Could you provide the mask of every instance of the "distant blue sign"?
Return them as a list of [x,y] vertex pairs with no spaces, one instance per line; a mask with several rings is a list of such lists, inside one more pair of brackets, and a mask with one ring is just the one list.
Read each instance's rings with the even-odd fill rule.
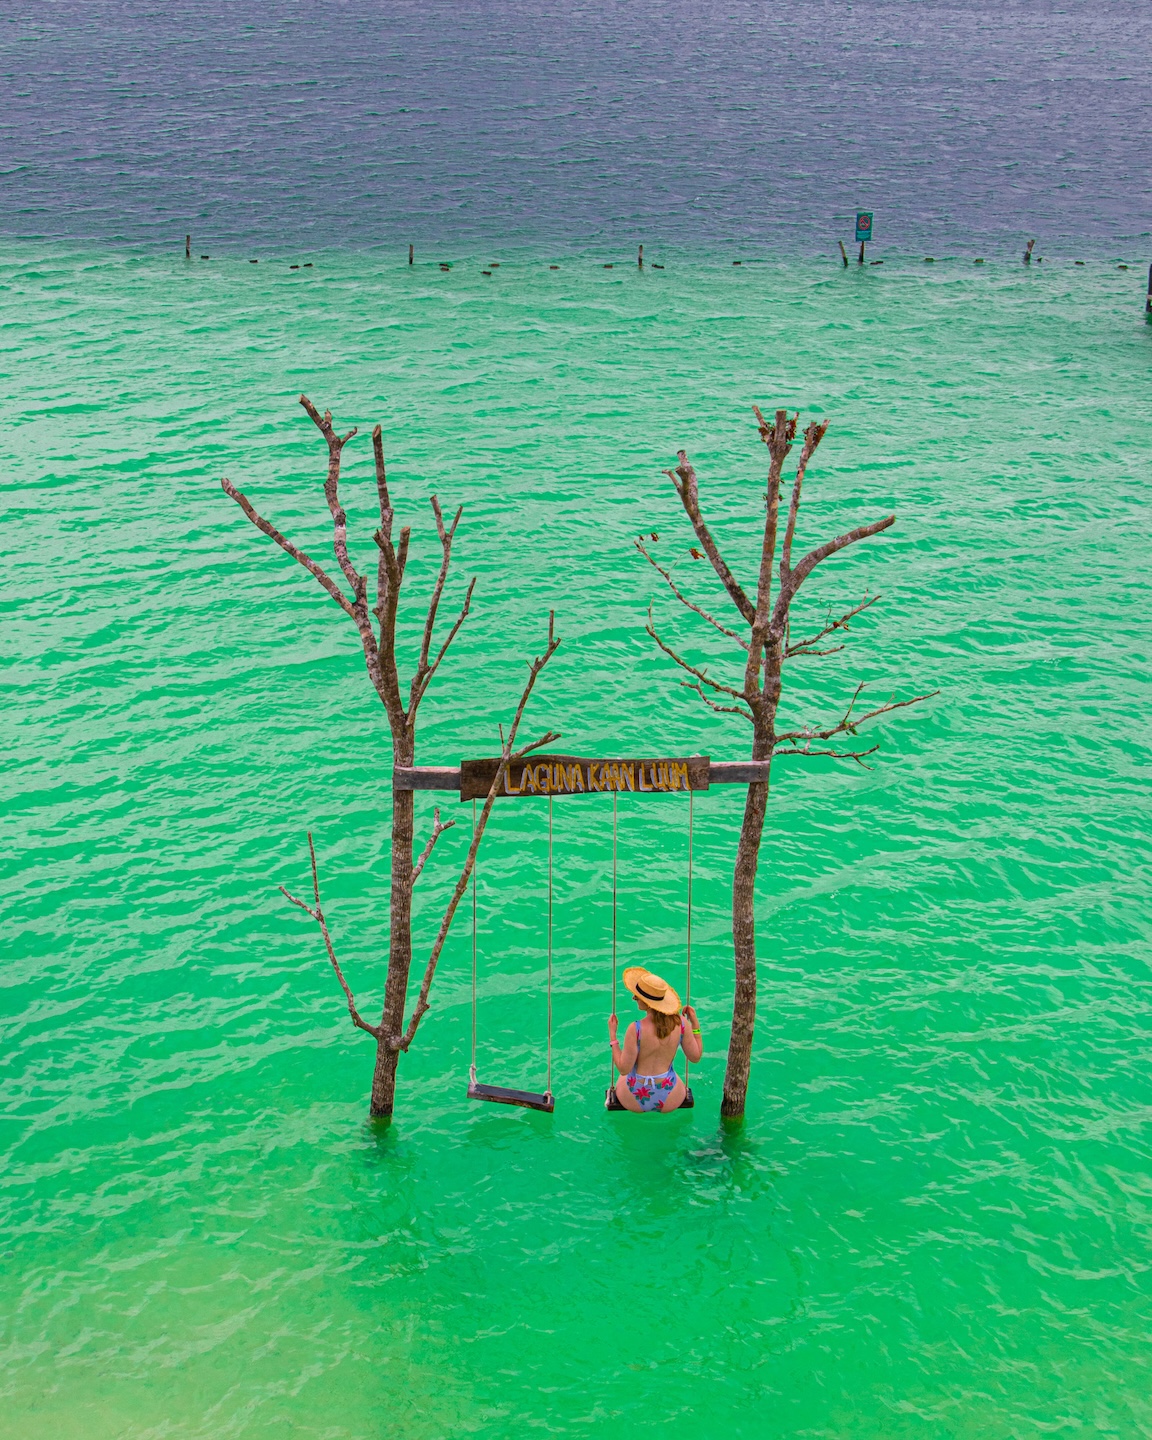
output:
[[873,222],[873,212],[858,212],[856,216],[856,230],[855,239],[859,242],[867,242],[872,240]]

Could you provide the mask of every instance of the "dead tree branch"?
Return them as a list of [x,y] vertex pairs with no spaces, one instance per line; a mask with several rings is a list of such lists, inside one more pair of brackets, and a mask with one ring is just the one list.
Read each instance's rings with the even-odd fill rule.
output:
[[692,675],[700,682],[717,691],[738,699],[744,698],[744,691],[714,680],[704,672],[683,659],[676,651],[666,644],[654,628],[650,603],[646,631],[654,640],[660,649],[670,657],[683,669]]
[[748,643],[738,633],[726,627],[719,622],[708,612],[685,596],[676,585],[669,571],[659,564],[644,545],[642,538],[637,538],[634,543],[637,549],[665,580],[673,592],[685,607],[699,615],[719,632],[732,639],[747,651]]
[[676,469],[663,472],[672,480],[690,521],[705,553],[740,614],[751,624],[755,614],[754,607],[732,573],[722,556],[700,510],[697,476],[684,451],[678,451],[678,464]]
[[338,962],[321,904],[317,865],[312,833],[307,834],[314,891],[314,907],[299,899],[282,886],[278,887],[283,895],[293,904],[306,912],[319,924],[330,962],[346,998],[349,1013],[354,1025],[380,1040],[380,1029],[363,1020],[358,1011],[353,996]]
[[866,769],[874,768],[863,764],[863,757],[875,753],[880,747],[878,743],[865,750],[844,752],[829,749],[813,750],[807,747],[801,748],[778,749],[774,751],[774,757],[780,755],[823,756],[840,759],[851,759]]
[[858,527],[825,543],[809,552],[788,574],[787,581],[782,585],[773,617],[783,622],[790,604],[803,582],[817,565],[827,558],[854,543],[882,532],[895,523],[894,514],[875,522]]
[[221,482],[222,489],[237,503],[252,523],[309,572],[350,617],[355,618],[353,606],[330,576],[304,552],[287,539],[279,530],[257,512],[244,494],[225,477]]
[[441,823],[439,807],[434,809],[434,818],[432,832],[421,855],[413,868],[411,882],[414,886],[440,835],[449,828],[453,828],[456,823],[455,819]]
[[[794,538],[804,479],[809,461],[826,433],[829,422],[811,423],[804,432],[805,440],[797,467],[781,551],[780,568],[780,582],[782,586],[786,580],[790,569],[792,543]],[[764,423],[757,408],[753,406],[763,431]]]
[[877,602],[882,597],[878,596],[867,597],[858,605],[835,620],[827,622],[819,632],[801,641],[788,644],[785,651],[785,658],[806,654],[821,655],[835,653],[843,649],[844,645],[839,645],[826,650],[817,651],[810,648],[827,636],[838,630],[848,630],[850,620]]
[[751,723],[755,724],[755,717],[750,711],[740,705],[726,706],[713,701],[705,693],[699,684],[691,681],[680,681],[682,687],[691,689],[697,692],[709,708],[718,713],[733,713],[741,715]]
[[807,727],[802,730],[778,734],[775,738],[777,743],[796,740],[828,740],[841,733],[856,734],[860,726],[881,715],[922,702],[939,694],[938,690],[900,701],[890,701],[853,720],[852,715],[856,701],[865,687],[866,682],[860,682],[844,714],[838,723],[824,730]]

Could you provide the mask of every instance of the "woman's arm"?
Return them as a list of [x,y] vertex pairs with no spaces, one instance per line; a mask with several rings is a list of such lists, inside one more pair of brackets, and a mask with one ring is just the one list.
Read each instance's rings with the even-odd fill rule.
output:
[[636,1059],[637,1046],[633,1026],[627,1028],[623,1048],[617,1042],[618,1024],[618,1017],[614,1014],[609,1017],[608,1025],[613,1063],[620,1074],[628,1074],[633,1067]]
[[682,1047],[687,1060],[692,1063],[698,1063],[703,1054],[703,1046],[699,1019],[694,1008],[690,1005],[685,1005],[683,1011],[685,1025],[682,1032]]

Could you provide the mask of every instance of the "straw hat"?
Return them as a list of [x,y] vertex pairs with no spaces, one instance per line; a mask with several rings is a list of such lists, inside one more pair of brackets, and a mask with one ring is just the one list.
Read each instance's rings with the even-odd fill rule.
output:
[[625,969],[623,973],[623,983],[628,990],[649,1009],[666,1014],[674,1014],[681,1009],[680,999],[675,990],[659,977],[641,966],[634,966]]

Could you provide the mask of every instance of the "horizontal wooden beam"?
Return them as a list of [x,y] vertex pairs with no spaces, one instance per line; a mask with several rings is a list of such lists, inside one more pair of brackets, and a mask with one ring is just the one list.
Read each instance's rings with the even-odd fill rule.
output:
[[459,791],[461,784],[461,770],[457,767],[397,767],[393,770],[395,790],[450,790]]
[[770,761],[753,761],[725,762],[711,761],[709,780],[710,784],[746,784],[758,781],[769,781]]
[[[434,790],[461,791],[461,772],[459,767],[394,767],[394,788],[398,790]],[[731,762],[711,761],[709,773],[709,784],[747,784],[759,781],[767,781],[769,777],[769,761],[745,761]]]

